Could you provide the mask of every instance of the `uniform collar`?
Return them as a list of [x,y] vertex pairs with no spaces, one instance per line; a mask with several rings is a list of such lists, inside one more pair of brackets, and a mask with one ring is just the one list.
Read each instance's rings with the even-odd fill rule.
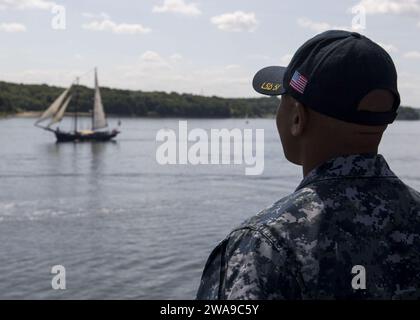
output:
[[346,155],[333,158],[325,162],[311,171],[309,173],[301,182],[297,188],[296,191],[314,182],[324,180],[346,178],[373,177],[396,177],[396,175],[392,172],[383,156],[379,154],[355,154],[351,155]]

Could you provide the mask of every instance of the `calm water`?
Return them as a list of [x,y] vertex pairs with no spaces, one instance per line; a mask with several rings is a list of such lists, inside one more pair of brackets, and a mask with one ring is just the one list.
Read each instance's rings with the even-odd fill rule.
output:
[[[188,120],[189,128],[265,128],[265,170],[263,176],[244,176],[244,166],[181,165],[159,166],[155,159],[157,145],[155,138],[157,131],[163,128],[177,129],[178,120],[129,119],[123,120],[123,132],[116,143],[94,144],[55,144],[52,134],[33,127],[33,119],[1,119],[0,127],[0,299],[12,298],[39,299],[87,299],[123,298],[136,299],[189,299],[194,297],[205,261],[212,248],[237,224],[279,198],[293,191],[301,179],[301,169],[288,163],[283,157],[273,120],[250,120],[249,125],[243,120]],[[391,167],[408,184],[420,190],[420,122],[397,122],[387,130],[381,149]],[[67,290],[58,292],[51,289],[51,267],[58,264],[65,265],[67,274]]]

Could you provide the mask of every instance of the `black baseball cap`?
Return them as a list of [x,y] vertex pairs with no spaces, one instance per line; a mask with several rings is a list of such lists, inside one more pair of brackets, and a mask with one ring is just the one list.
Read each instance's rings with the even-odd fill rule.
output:
[[[397,86],[397,72],[391,57],[382,47],[366,37],[358,33],[339,30],[330,30],[317,35],[303,44],[297,51],[287,67],[275,66],[266,67],[257,72],[253,80],[253,86],[256,91],[264,95],[275,96],[286,94],[290,95],[307,107],[322,114],[348,122],[367,125],[383,125],[392,123],[397,115],[397,110],[400,104],[400,97]],[[394,104],[392,110],[387,112],[358,111],[358,106],[361,100],[370,92],[377,89],[386,89],[394,95]]]

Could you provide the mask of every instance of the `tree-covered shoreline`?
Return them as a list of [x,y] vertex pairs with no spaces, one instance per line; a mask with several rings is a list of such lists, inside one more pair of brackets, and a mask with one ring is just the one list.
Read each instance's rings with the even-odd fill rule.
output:
[[[148,92],[107,88],[103,87],[101,91],[103,102],[108,115],[128,117],[177,117],[200,118],[215,118],[268,117],[275,114],[279,101],[277,97],[249,98],[223,98],[214,96],[210,97],[188,94],[157,92]],[[24,112],[40,112],[45,110],[64,89],[56,86],[24,84],[19,84],[0,81],[0,115],[9,115]],[[90,112],[93,101],[93,89],[79,85],[78,112]],[[398,120],[420,120],[420,110],[409,107],[402,107],[399,111]],[[72,111],[74,105],[70,104],[68,111]]]

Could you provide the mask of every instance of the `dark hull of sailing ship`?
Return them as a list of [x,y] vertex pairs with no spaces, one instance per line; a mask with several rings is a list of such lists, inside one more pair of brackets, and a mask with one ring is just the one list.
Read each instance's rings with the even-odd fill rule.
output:
[[[35,125],[43,129],[54,133],[58,142],[78,142],[97,141],[102,142],[109,141],[116,137],[121,132],[115,128],[113,131],[103,130],[108,127],[98,83],[97,72],[95,68],[95,78],[94,103],[92,113],[92,129],[79,131],[78,128],[78,111],[77,104],[78,92],[77,88],[78,82],[78,78],[76,81],[76,86],[73,85],[62,93],[41,116]],[[56,129],[50,128],[55,124],[61,122],[65,114],[67,108],[73,95],[76,97],[74,107],[74,131],[62,131],[58,128]],[[42,126],[39,124],[49,119],[50,119],[50,123],[46,126]]]
[[115,129],[113,131],[85,132],[64,132],[57,130],[54,131],[57,141],[58,142],[90,142],[95,141],[104,142],[109,141],[116,137],[120,132]]

